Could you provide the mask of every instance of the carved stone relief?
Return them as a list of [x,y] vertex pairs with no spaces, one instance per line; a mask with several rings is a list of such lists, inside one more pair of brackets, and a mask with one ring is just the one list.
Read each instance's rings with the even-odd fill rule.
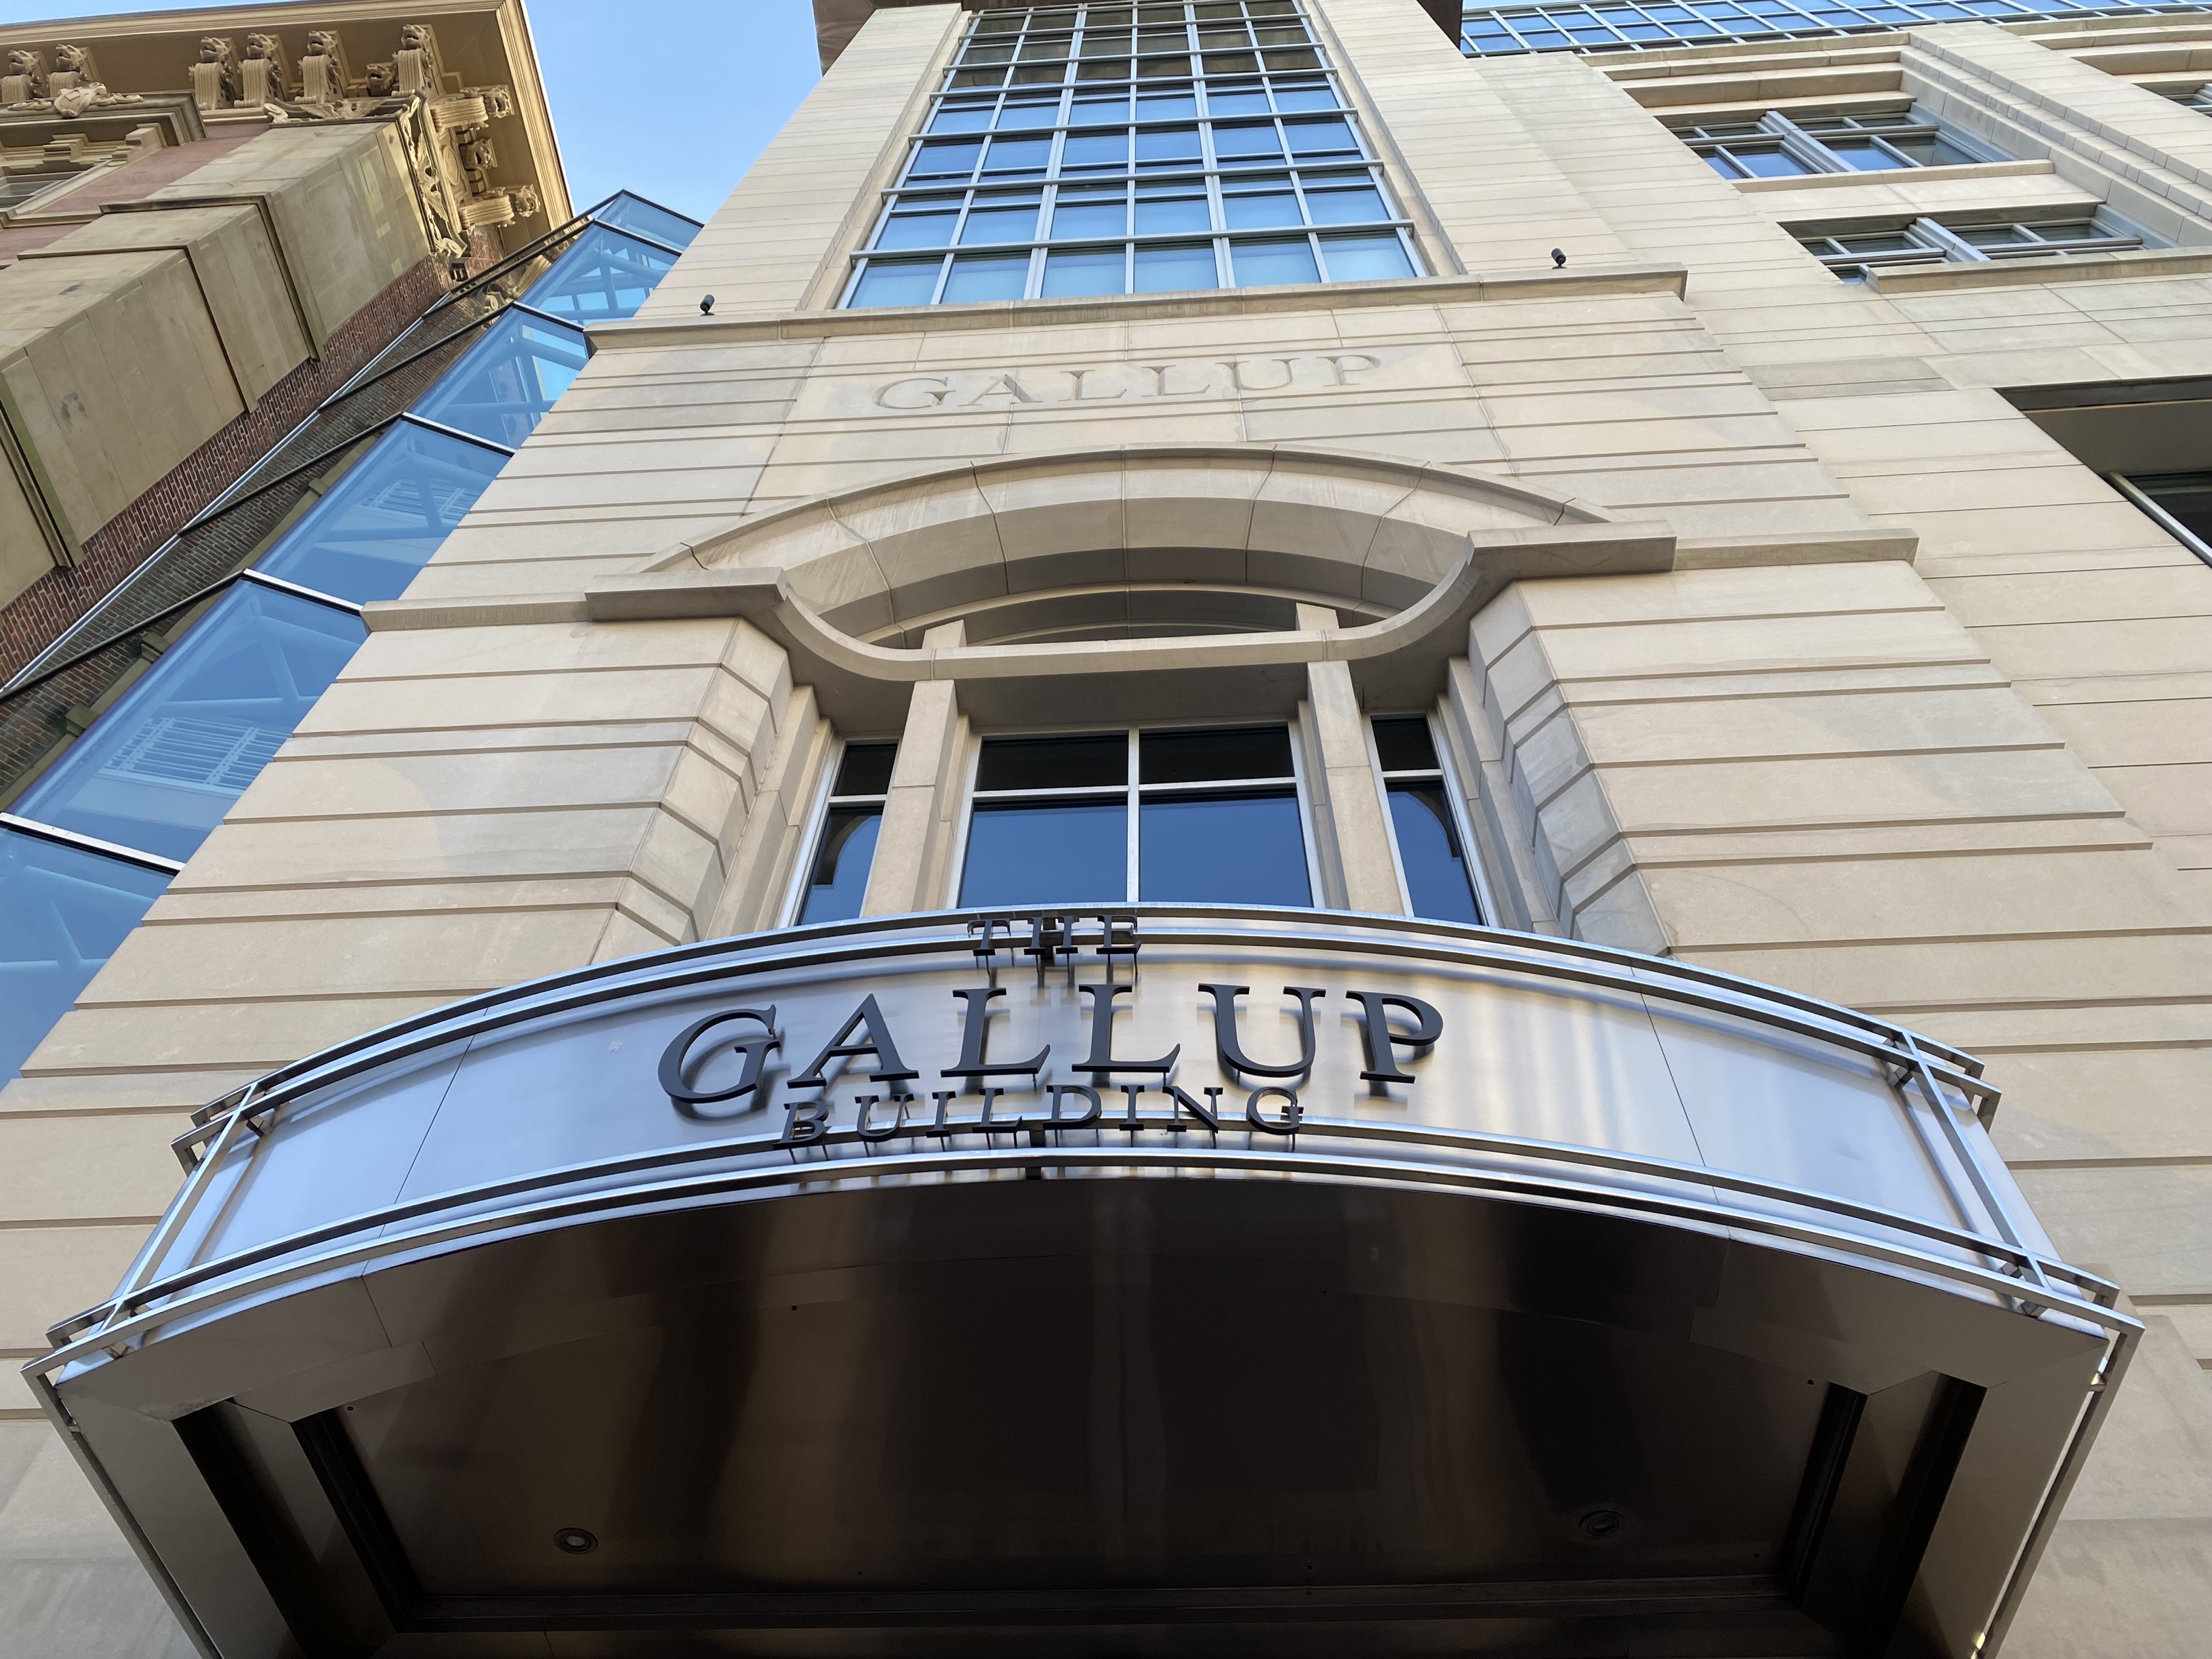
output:
[[200,40],[198,60],[191,66],[191,86],[196,104],[204,112],[231,108],[240,100],[241,78],[231,41],[228,37],[208,36]]
[[283,41],[273,33],[258,33],[246,35],[245,61],[240,64],[242,84],[241,102],[249,108],[286,99],[290,91]]

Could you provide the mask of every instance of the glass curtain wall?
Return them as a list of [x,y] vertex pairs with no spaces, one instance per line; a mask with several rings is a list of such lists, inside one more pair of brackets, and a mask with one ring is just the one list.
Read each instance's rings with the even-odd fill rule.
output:
[[580,323],[634,314],[699,228],[696,223],[625,192],[555,234],[550,258],[525,263],[504,303],[421,345],[410,330],[355,383],[367,387],[406,359],[476,328],[475,341],[406,405],[336,452],[234,493],[224,508],[246,515],[283,485],[299,497],[246,570],[153,621],[182,618],[166,632],[145,623],[119,636],[150,661],[76,738],[49,759],[0,815],[0,1082],[10,1077],[337,676],[366,636],[360,607],[400,594],[577,374],[586,356]]

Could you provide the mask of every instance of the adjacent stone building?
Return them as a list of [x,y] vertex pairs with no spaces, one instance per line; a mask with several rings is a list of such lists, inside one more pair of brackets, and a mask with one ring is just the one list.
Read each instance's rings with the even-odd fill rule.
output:
[[[40,1371],[0,1429],[0,1615],[43,1655],[192,1650],[45,1417],[80,1413],[115,1506],[205,1652],[1507,1651],[2182,1656],[2212,1622],[2212,14],[2011,1],[1822,8],[1793,0],[1480,7],[1455,39],[1416,0],[1088,0],[1050,6],[821,3],[823,83],[632,314],[591,322],[589,359],[0,1094],[0,1343]],[[1497,1395],[1557,1512],[1420,1492],[1470,1531],[1567,1540],[1540,1560],[1498,1543],[1496,1582],[1435,1556],[1361,1554],[1376,1516],[1448,1462],[1437,1402],[1462,1349],[1391,1322],[1420,1306],[1536,1307],[1578,1331],[1633,1328],[1791,1370],[1832,1402],[1728,1582],[1668,1498],[1735,1386],[1627,1358],[1632,1343]],[[1331,1143],[1410,1146],[1429,1130],[1401,1097],[1414,1050],[1491,1082],[1456,1108],[1452,1179],[1562,1212],[1689,1200],[1668,1184],[1704,1169],[1738,1210],[1671,1212],[1682,1231],[1742,1243],[1776,1206],[1922,1218],[1893,1271],[1932,1274],[1928,1219],[1973,1258],[1970,1291],[1875,1318],[1847,1278],[1625,1313],[1673,1260],[1264,1208],[1269,1193],[1394,1194],[1444,1165],[1356,1169]],[[1829,1062],[1771,1055],[1765,1127],[1735,1141],[1699,1112],[1738,1086],[1719,1059],[1613,1066],[1588,1034],[1528,1053],[1545,1016],[1499,988],[1524,969],[1789,1029],[1809,1046],[1849,1029],[1863,1078],[1923,1139],[1940,1200],[1814,1075]],[[453,1171],[452,1229],[393,1269],[412,1289],[258,1322],[238,1291],[257,1381],[216,1383],[220,1352],[186,1296],[228,1251],[404,1229],[448,1190],[345,1138],[333,1079],[447,1057],[390,1084],[401,1164]],[[1270,1380],[1265,1395],[1177,1394],[1206,1319],[1164,1316],[1139,1263],[1182,1195],[1228,1193],[1240,1226],[1176,1261],[1289,1257],[1302,1287],[1339,1239],[1439,1277],[1385,1285],[1346,1250],[1311,1298],[1206,1349],[1188,1376]],[[562,1217],[685,1139],[624,1251],[566,1238],[553,1209],[502,1235],[505,1278],[464,1282],[487,1206],[511,1189],[556,1194]],[[1018,1253],[1009,1218],[1084,1192],[1091,1277],[930,1301],[897,1247],[989,1275]],[[2069,1318],[2127,1364],[2038,1358],[2055,1438],[1977,1442],[2033,1389],[1972,1322],[1996,1309],[2039,1341]],[[912,1062],[921,967],[974,949],[933,1145]],[[1024,1552],[1087,1424],[1081,1595]],[[1891,1482],[1858,1612],[1823,1612],[1863,1455]],[[656,994],[724,975],[747,1009],[669,1001],[663,1025],[564,1027],[585,995]],[[805,1245],[710,1231],[776,1204],[847,1218]],[[881,1336],[912,1294],[975,1395]],[[1274,1534],[1227,1499],[1218,1559],[1173,1530],[1224,1492],[1273,1495]],[[470,1056],[497,1048],[498,1019],[554,1046],[471,1096]],[[1510,1188],[1548,1158],[1629,1170],[1645,1187]],[[752,1020],[741,1076],[686,1069],[712,1020]],[[1005,1138],[961,1090],[1021,1073],[1038,1090]],[[1665,1144],[1620,1128],[1662,1079],[1687,1137]],[[931,1193],[999,1206],[917,1243]],[[1063,1115],[1071,1075],[1127,1130]]]

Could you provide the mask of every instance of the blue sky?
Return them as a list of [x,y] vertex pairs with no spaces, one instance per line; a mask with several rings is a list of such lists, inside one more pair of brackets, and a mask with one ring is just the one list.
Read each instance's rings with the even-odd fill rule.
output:
[[[810,0],[526,0],[573,198],[580,209],[623,186],[703,220],[713,211],[818,78]],[[77,8],[63,0],[0,0],[0,23],[177,9],[177,0]]]

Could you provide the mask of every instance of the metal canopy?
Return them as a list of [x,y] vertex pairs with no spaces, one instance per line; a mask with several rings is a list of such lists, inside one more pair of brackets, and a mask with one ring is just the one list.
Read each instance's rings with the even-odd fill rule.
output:
[[1970,1058],[1863,1016],[1681,965],[1525,936],[1361,917],[1141,906],[1087,916],[917,917],[767,934],[580,971],[371,1034],[214,1104],[179,1146],[191,1176],[115,1299],[62,1326],[33,1379],[210,1653],[466,1655],[726,1652],[1966,1654],[1992,1646],[2135,1334],[2106,1284],[2058,1263],[1986,1142],[1995,1094]]

